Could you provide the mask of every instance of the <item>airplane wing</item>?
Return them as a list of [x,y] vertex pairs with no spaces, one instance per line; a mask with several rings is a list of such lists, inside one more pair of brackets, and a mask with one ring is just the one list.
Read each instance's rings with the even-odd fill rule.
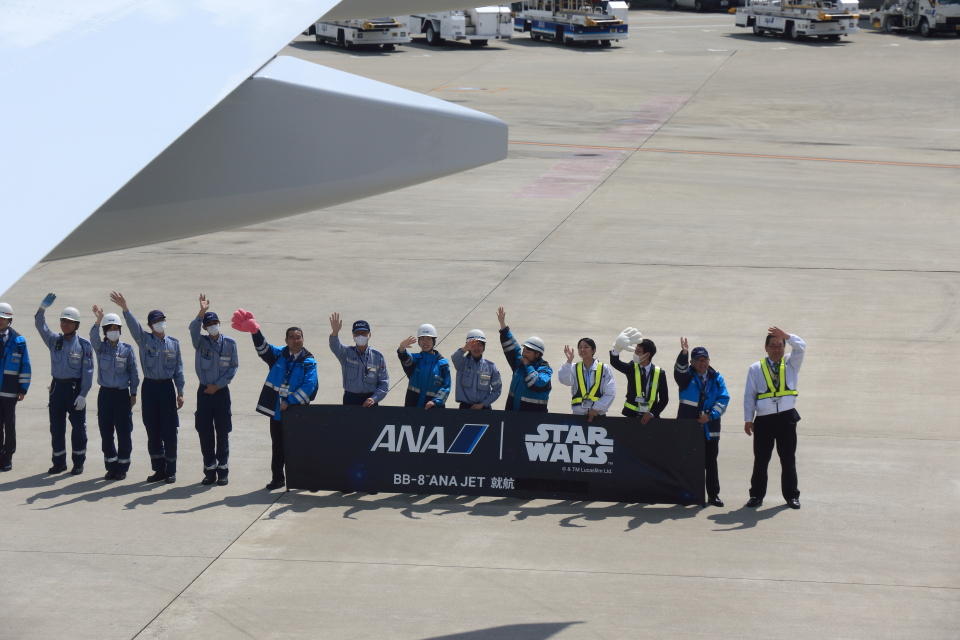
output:
[[[0,291],[4,291],[38,261],[145,244],[259,222],[389,190],[500,159],[506,154],[506,126],[499,120],[462,107],[294,59],[273,58],[297,34],[334,7],[347,14],[351,6],[380,15],[442,4],[437,0],[280,0],[83,0],[7,0],[0,5],[0,81],[5,97],[1,102],[0,206],[5,213],[5,268],[0,274]],[[305,152],[334,134],[369,122],[378,117],[381,137],[365,151],[352,150],[335,165],[323,154]],[[400,159],[396,150],[384,157],[379,152],[397,145],[421,145]]]

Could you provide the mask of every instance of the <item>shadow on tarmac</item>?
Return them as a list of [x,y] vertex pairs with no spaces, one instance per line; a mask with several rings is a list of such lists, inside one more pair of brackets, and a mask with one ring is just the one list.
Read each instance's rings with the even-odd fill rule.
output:
[[355,520],[359,514],[386,509],[393,509],[405,517],[416,520],[427,514],[438,516],[461,514],[479,517],[502,518],[512,516],[513,521],[523,521],[530,518],[545,516],[562,516],[557,523],[560,527],[583,528],[594,522],[615,518],[627,519],[624,532],[634,531],[642,526],[695,517],[701,512],[701,506],[655,505],[620,502],[616,503],[565,500],[546,504],[530,505],[531,500],[512,498],[501,498],[477,501],[477,496],[436,496],[417,494],[391,494],[378,499],[363,499],[370,494],[362,493],[315,495],[301,493],[287,493],[277,502],[281,505],[266,515],[264,519],[275,519],[287,513],[304,513],[317,508],[345,509],[341,517]]
[[545,640],[573,625],[582,624],[582,620],[572,622],[534,623],[505,625],[440,636],[432,636],[423,640],[477,640],[481,639],[486,640]]
[[19,489],[25,489],[47,487],[54,486],[58,480],[74,477],[68,473],[56,474],[39,473],[34,475],[25,477],[12,481],[0,484],[0,492],[12,491]]
[[118,484],[100,479],[76,483],[70,486],[68,490],[53,490],[36,494],[27,499],[27,503],[31,503],[39,499],[52,499],[71,494],[82,494],[68,500],[38,508],[40,510],[46,510],[83,502],[95,502],[107,498],[115,498],[151,490],[153,488],[159,488],[163,484],[140,482],[132,484]]
[[[276,502],[286,494],[268,491],[261,488],[244,494],[224,496],[219,500],[203,505],[199,505],[186,509],[170,511],[165,511],[164,514],[186,514],[193,513],[222,506],[235,508],[256,505],[266,506]],[[214,488],[212,487],[202,487],[205,488]]]
[[781,512],[788,509],[787,505],[783,504],[776,507],[761,510],[753,508],[743,507],[727,513],[709,515],[709,519],[720,525],[737,525],[719,529],[713,529],[713,531],[732,531],[743,530],[753,528],[761,521],[769,519]]

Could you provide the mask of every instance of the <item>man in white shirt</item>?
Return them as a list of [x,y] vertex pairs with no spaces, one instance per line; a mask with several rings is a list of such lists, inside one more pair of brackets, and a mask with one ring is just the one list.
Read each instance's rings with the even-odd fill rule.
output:
[[[748,507],[760,507],[767,489],[767,467],[775,445],[781,462],[781,489],[788,506],[795,509],[800,508],[795,456],[797,441],[796,424],[801,419],[795,408],[799,370],[803,360],[806,344],[801,338],[775,327],[770,327],[764,346],[768,357],[753,364],[749,369],[744,391],[745,432],[753,438],[754,462]],[[788,343],[791,347],[791,353],[785,356],[785,348]]]

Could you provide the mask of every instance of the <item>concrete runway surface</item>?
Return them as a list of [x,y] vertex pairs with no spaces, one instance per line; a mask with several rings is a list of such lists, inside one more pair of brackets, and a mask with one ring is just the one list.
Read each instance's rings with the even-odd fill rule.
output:
[[[501,117],[512,127],[507,161],[390,194],[269,224],[149,247],[40,265],[7,293],[35,360],[34,386],[20,409],[14,470],[0,478],[0,638],[504,638],[524,640],[587,638],[955,638],[960,627],[960,485],[954,364],[960,356],[960,221],[960,39],[887,35],[867,30],[839,43],[790,42],[737,30],[730,15],[633,10],[630,39],[610,49],[566,48],[521,37],[483,49],[415,43],[391,53],[347,52],[298,38],[285,53],[460,103]],[[387,404],[402,404],[404,384],[393,350],[424,321],[436,324],[448,355],[474,326],[495,334],[498,304],[519,336],[542,335],[550,362],[560,366],[563,346],[590,335],[605,349],[624,326],[637,326],[660,346],[656,362],[670,369],[682,336],[707,347],[732,392],[719,452],[723,508],[431,496],[270,493],[267,419],[252,412],[265,372],[247,336],[237,335],[242,366],[235,382],[231,485],[204,488],[193,417],[195,378],[186,327],[203,290],[222,317],[240,306],[254,311],[275,343],[288,325],[299,324],[320,363],[320,403],[340,400],[339,368],[326,346],[331,311],[372,322],[372,345],[386,352],[393,382]],[[47,290],[82,310],[86,333],[94,302],[109,307],[109,290],[123,290],[138,318],[154,307],[166,310],[170,333],[184,341],[188,382],[177,484],[149,485],[143,425],[136,411],[133,467],[123,483],[103,482],[93,410],[86,473],[46,477],[50,449],[44,397],[50,362],[32,326],[32,313]],[[752,443],[742,430],[742,392],[747,366],[761,357],[765,329],[775,323],[809,342],[801,377],[798,459],[802,510],[784,508],[775,457],[765,506],[746,510]],[[557,383],[549,408],[567,411],[567,389]],[[507,367],[495,342],[489,352],[503,371]]]

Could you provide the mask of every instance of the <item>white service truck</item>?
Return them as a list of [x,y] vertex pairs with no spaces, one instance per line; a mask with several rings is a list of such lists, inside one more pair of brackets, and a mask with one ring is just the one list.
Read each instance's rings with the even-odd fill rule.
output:
[[952,33],[960,35],[960,0],[885,0],[879,9],[871,15],[872,26],[885,32],[904,31],[918,33],[927,38],[937,33]]
[[436,46],[445,41],[468,41],[472,46],[481,47],[487,45],[489,40],[500,40],[509,39],[512,34],[512,19],[509,6],[485,6],[475,8],[428,13],[408,16],[404,21],[411,35],[424,35],[429,45]]
[[345,48],[360,47],[377,47],[388,51],[394,49],[396,45],[410,42],[410,38],[406,24],[402,23],[395,18],[389,17],[384,18],[354,19],[327,22],[321,21],[316,22],[313,29],[316,40],[318,44],[328,43],[337,44]]
[[761,35],[768,33],[782,35],[790,39],[813,38],[830,41],[835,41],[858,30],[859,8],[857,0],[746,0],[745,5],[736,9],[735,26],[752,28],[754,34]]
[[594,42],[602,46],[611,46],[613,41],[628,38],[628,3],[622,0],[527,0],[522,2],[511,3],[514,17],[514,30],[518,32],[529,32],[532,40],[548,39],[567,45],[577,42]]

